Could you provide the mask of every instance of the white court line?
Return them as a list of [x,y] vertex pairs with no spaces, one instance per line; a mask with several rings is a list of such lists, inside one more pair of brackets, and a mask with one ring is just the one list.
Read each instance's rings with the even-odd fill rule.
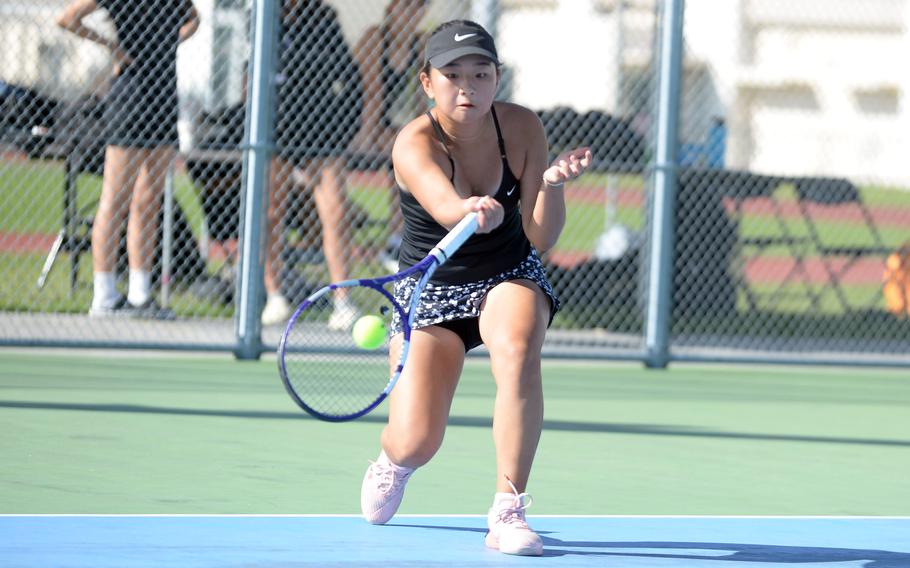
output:
[[[910,520],[910,516],[886,516],[812,515],[570,515],[529,514],[528,517],[536,518],[597,519],[783,519],[826,520]],[[20,514],[0,513],[0,518],[9,517],[46,517],[149,518],[363,518],[358,514],[164,514]],[[399,514],[393,518],[486,518],[486,515],[476,514]]]

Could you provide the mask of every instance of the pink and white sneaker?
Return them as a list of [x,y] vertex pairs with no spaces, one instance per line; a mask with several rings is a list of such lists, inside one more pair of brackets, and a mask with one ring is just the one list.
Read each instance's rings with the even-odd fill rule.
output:
[[507,499],[498,498],[488,513],[488,525],[489,531],[485,538],[486,546],[507,554],[534,556],[540,556],[543,552],[543,544],[541,538],[528,525],[525,519],[525,510],[532,504],[532,497],[526,493],[519,494],[515,486],[510,479],[505,476],[514,494]]
[[399,466],[391,462],[383,450],[375,462],[371,461],[363,480],[361,495],[361,507],[364,518],[371,524],[384,524],[394,516],[401,503],[406,483],[415,470],[411,468]]

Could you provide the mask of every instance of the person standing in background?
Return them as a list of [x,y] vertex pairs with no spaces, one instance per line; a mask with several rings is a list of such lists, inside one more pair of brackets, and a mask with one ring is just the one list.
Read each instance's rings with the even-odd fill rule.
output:
[[[262,325],[283,324],[291,314],[291,306],[281,289],[281,255],[284,238],[284,218],[295,180],[312,189],[318,216],[322,226],[322,245],[331,281],[347,279],[346,255],[350,250],[346,218],[348,211],[345,193],[345,159],[348,146],[359,129],[363,95],[360,73],[344,37],[334,9],[320,0],[285,0],[283,4],[278,83],[278,102],[276,122],[277,156],[272,160],[268,215],[269,233],[265,264],[265,285],[267,297],[261,316]],[[360,314],[347,297],[347,290],[341,289],[334,294],[334,308],[328,323],[331,329],[347,329]]]
[[354,152],[371,158],[369,167],[381,169],[386,173],[391,192],[389,222],[389,239],[381,254],[383,265],[391,272],[398,271],[398,251],[400,246],[402,223],[400,205],[391,166],[391,150],[397,130],[427,107],[426,101],[419,89],[413,89],[413,77],[422,59],[425,40],[420,28],[429,0],[391,0],[386,7],[381,23],[366,30],[355,48],[355,55],[364,79],[365,98],[360,130],[351,145]]
[[[93,296],[89,316],[125,315],[157,318],[173,316],[172,312],[160,308],[151,295],[151,273],[155,266],[154,253],[158,214],[161,206],[166,174],[175,157],[178,140],[177,47],[199,28],[199,16],[191,0],[73,0],[56,19],[59,27],[111,50],[114,66],[114,84],[105,99],[104,120],[108,130],[101,195],[92,226]],[[129,265],[129,286],[126,298],[117,291],[115,268],[125,222],[127,226],[127,249]],[[110,38],[85,25],[84,19],[100,8],[106,9],[116,31],[116,37]]]

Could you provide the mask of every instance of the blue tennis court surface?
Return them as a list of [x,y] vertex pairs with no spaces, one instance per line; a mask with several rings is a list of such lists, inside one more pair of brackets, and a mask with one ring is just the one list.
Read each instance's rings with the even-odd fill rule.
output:
[[387,526],[372,526],[353,516],[0,516],[0,565],[6,568],[135,567],[240,567],[273,568],[351,566],[419,567],[446,566],[533,566],[700,567],[798,566],[890,568],[910,567],[910,518],[744,517],[530,517],[530,522],[545,540],[544,558],[511,557],[484,548],[485,518],[478,516],[400,516]]

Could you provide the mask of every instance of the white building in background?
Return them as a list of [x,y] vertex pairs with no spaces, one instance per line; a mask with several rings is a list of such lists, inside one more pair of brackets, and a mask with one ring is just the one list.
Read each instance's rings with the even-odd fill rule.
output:
[[[686,69],[681,134],[687,143],[703,142],[715,116],[725,120],[728,128],[726,166],[776,174],[845,176],[864,183],[882,183],[910,188],[910,73],[906,61],[910,51],[910,0],[685,0]],[[651,73],[657,0],[502,0],[499,33],[504,59],[514,66],[513,99],[539,109],[566,104],[582,111],[599,107],[626,116],[635,111],[634,82],[647,81]],[[566,71],[561,77],[547,71],[561,66]]]
[[[690,60],[704,63],[716,86],[730,126],[728,164],[761,172],[792,174],[837,174],[859,181],[884,183],[910,187],[910,166],[906,163],[910,147],[910,75],[906,61],[910,51],[910,2],[904,0],[687,0],[686,30]],[[724,6],[726,26],[717,25],[718,6]]]

